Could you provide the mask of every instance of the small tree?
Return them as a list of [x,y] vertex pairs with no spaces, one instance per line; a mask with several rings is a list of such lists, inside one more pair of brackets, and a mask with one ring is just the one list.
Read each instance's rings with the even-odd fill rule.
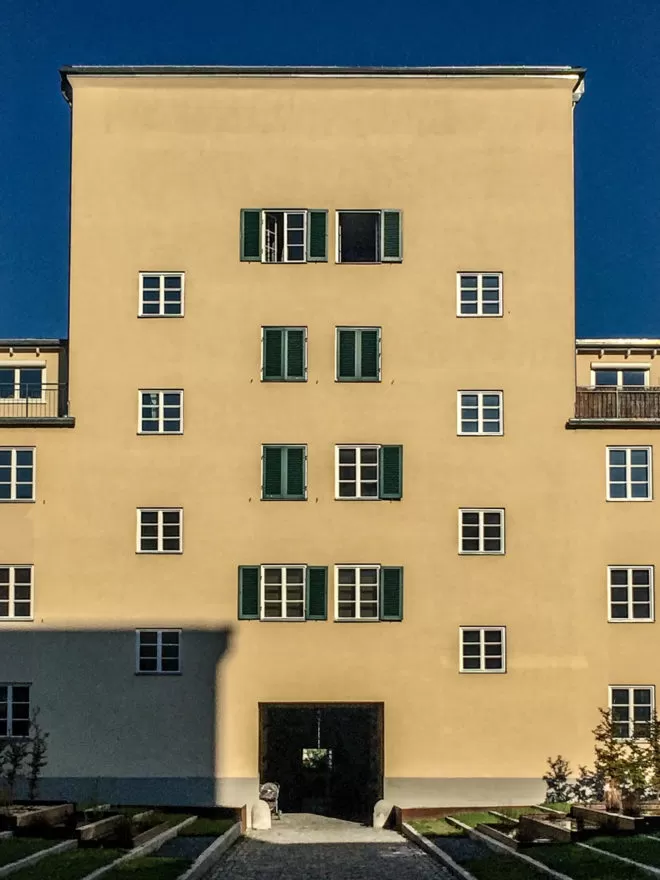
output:
[[597,802],[602,802],[605,796],[604,789],[605,781],[601,773],[597,771],[590,771],[585,765],[578,765],[578,775],[572,787],[572,799],[582,804]]
[[2,753],[3,767],[3,774],[6,781],[10,803],[14,801],[16,782],[18,777],[23,769],[28,754],[29,742],[26,738],[12,738],[7,740]]
[[38,788],[39,778],[43,769],[47,764],[47,741],[49,734],[43,730],[39,722],[39,708],[35,708],[32,714],[30,724],[30,746],[28,756],[28,794],[30,800],[35,800],[38,793]]
[[549,772],[545,774],[542,778],[547,787],[546,796],[546,803],[566,803],[571,800],[572,788],[568,780],[571,773],[569,762],[564,759],[560,754],[554,759],[548,757],[547,762],[549,766]]

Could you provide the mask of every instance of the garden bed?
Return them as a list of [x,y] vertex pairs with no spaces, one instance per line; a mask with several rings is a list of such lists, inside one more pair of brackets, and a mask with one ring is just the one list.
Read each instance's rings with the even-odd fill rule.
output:
[[29,856],[48,848],[52,847],[54,843],[52,839],[29,838],[11,838],[0,841],[0,867],[1,867]]
[[85,850],[76,850],[62,854],[44,857],[42,861],[11,874],[12,880],[80,880],[93,871],[110,863],[120,856],[122,852],[117,850],[101,849],[89,849]]
[[28,829],[40,829],[62,825],[72,825],[75,820],[75,811],[73,803],[62,803],[54,805],[20,805],[16,804],[3,808],[0,814],[0,830],[24,831]]

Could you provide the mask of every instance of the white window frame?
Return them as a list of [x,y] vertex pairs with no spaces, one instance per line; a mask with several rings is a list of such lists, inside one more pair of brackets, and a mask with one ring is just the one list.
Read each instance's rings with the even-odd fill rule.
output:
[[[632,502],[648,502],[653,500],[653,465],[652,446],[628,446],[616,445],[606,447],[606,501],[621,502],[627,503]],[[646,497],[632,497],[631,493],[632,489],[631,470],[632,466],[630,452],[635,451],[643,450],[647,452],[648,487],[648,493]],[[626,491],[627,493],[625,497],[612,497],[611,493],[610,470],[610,451],[626,451],[626,460],[624,465],[611,465],[614,467],[625,467],[626,471]]]
[[[476,436],[483,436],[490,437],[504,435],[503,410],[503,392],[500,390],[463,390],[457,392],[457,435],[469,437]],[[484,396],[498,396],[499,424],[499,431],[495,432],[490,432],[484,431]],[[478,430],[474,432],[463,431],[462,428],[463,419],[462,415],[463,411],[463,395],[470,395],[477,396],[477,426]]]
[[[308,262],[307,250],[308,218],[308,209],[278,208],[261,209],[261,262],[267,264],[299,264]],[[266,223],[268,214],[274,214],[272,213],[283,214],[284,239],[282,249],[283,259],[279,260],[270,260],[266,259],[268,248]],[[290,260],[288,257],[288,249],[289,245],[288,240],[289,226],[288,219],[291,214],[303,214],[303,238],[302,245],[294,245],[303,248],[303,258],[300,260]]]
[[[14,371],[13,396],[0,398],[0,404],[12,402],[31,402],[37,404],[46,402],[46,361],[0,361],[0,369],[11,369]],[[23,369],[30,369],[41,370],[42,375],[41,380],[41,395],[39,398],[33,397],[22,397],[20,393],[20,371]]]
[[[617,623],[645,623],[654,622],[654,565],[607,565],[607,596],[608,622]],[[634,586],[632,582],[633,571],[646,571],[649,575],[649,617],[633,617],[633,594]],[[627,571],[627,582],[625,586],[627,590],[627,601],[628,617],[612,617],[612,589],[617,587],[621,588],[625,585],[613,584],[611,578],[612,572],[621,570]],[[616,602],[617,606],[624,603]]]
[[[493,318],[502,317],[503,313],[503,272],[499,271],[476,271],[462,270],[457,272],[456,279],[457,290],[456,291],[456,309],[457,317],[464,318]],[[463,276],[477,276],[477,309],[476,313],[463,313],[461,309],[462,305],[461,297],[462,283]],[[483,280],[484,276],[497,276],[499,280],[498,293],[498,313],[483,313]]]
[[[179,435],[184,434],[184,394],[183,389],[167,389],[139,388],[138,393],[138,434],[142,436]],[[158,395],[158,431],[147,431],[143,430],[142,410],[142,394],[147,394]],[[180,429],[177,431],[164,431],[164,394],[179,394]]]
[[[474,625],[459,626],[459,672],[467,674],[502,674],[507,672],[507,659],[506,626]],[[501,635],[501,653],[502,667],[498,669],[489,669],[485,668],[485,647],[486,643],[484,634],[488,631],[498,631]],[[467,631],[479,631],[480,635],[479,645],[480,649],[479,659],[480,665],[478,669],[468,669],[464,668],[464,662],[463,651],[464,643],[463,639],[464,633]]]
[[[458,549],[459,555],[474,556],[496,556],[505,555],[506,548],[505,537],[505,508],[471,508],[459,508],[458,513]],[[478,522],[479,534],[479,550],[463,550],[463,513],[477,513],[479,516]],[[501,550],[483,550],[485,541],[485,528],[484,515],[496,513],[500,515],[500,530],[501,534],[500,543]]]
[[[380,449],[383,444],[337,444],[335,447],[335,500],[346,501],[376,501],[380,500]],[[339,471],[339,453],[340,449],[353,449],[358,451],[363,449],[376,450],[376,464],[361,464],[361,453],[356,454],[356,496],[341,496],[339,490],[340,486]],[[360,476],[363,467],[373,467],[376,466],[376,494],[373,496],[363,496],[359,494],[361,481]]]
[[[650,364],[644,364],[632,363],[628,364],[603,362],[598,364],[591,363],[591,376],[590,374],[591,387],[597,388],[610,389],[634,390],[649,387],[650,371]],[[622,385],[622,372],[640,372],[644,373],[644,381],[643,385]],[[617,375],[617,385],[596,385],[596,372],[615,372]]]
[[[283,621],[290,622],[305,621],[307,612],[306,603],[307,577],[307,564],[264,564],[260,566],[260,620],[265,622],[274,621]],[[302,569],[303,574],[302,583],[302,615],[293,617],[286,616],[286,615],[275,617],[265,615],[266,604],[265,591],[265,573],[267,569],[270,570],[279,569],[281,576],[281,587],[280,610],[286,612],[287,596],[287,583],[285,573],[287,569]],[[269,604],[272,604],[274,600],[269,600]]]
[[[347,563],[334,565],[334,579],[335,583],[334,598],[334,616],[335,622],[380,622],[380,599],[381,564],[352,564]],[[356,571],[355,596],[355,604],[356,616],[352,617],[339,617],[339,573],[340,569],[350,569]],[[364,616],[360,616],[360,605],[362,601],[373,601],[371,600],[361,600],[361,586],[359,576],[360,570],[376,570],[377,574],[376,581],[376,599],[375,603],[376,615],[372,617]]]
[[[4,446],[0,448],[0,452],[10,451],[12,453],[10,465],[11,474],[10,491],[10,498],[0,498],[0,504],[5,503],[35,503],[36,499],[36,447],[22,446]],[[32,496],[29,498],[16,498],[17,478],[17,452],[31,451],[32,455]],[[24,464],[19,467],[25,467]]]
[[[179,271],[140,271],[138,274],[138,316],[145,318],[159,318],[174,319],[184,317],[185,307],[185,272]],[[165,299],[164,295],[165,289],[165,283],[164,279],[168,276],[176,276],[180,278],[181,284],[181,309],[179,313],[175,314],[166,314],[164,311]],[[146,277],[153,277],[157,275],[160,279],[159,292],[159,312],[154,314],[144,312],[143,289],[143,279]]]
[[[180,675],[182,672],[182,630],[175,628],[160,628],[144,627],[136,630],[136,640],[135,644],[136,656],[136,674],[141,675]],[[154,670],[142,670],[140,667],[140,638],[142,633],[157,633],[157,639],[156,643],[157,655],[156,660],[157,668]],[[162,654],[164,633],[178,633],[178,668],[175,670],[164,670],[162,667],[163,658]]]
[[32,704],[31,683],[13,682],[0,682],[0,687],[6,687],[8,692],[7,695],[7,734],[2,736],[3,739],[26,739],[29,735],[29,728],[26,734],[17,735],[13,733],[13,726],[14,722],[13,713],[13,692],[15,687],[26,687],[28,690],[28,718],[31,718]]
[[[655,686],[647,684],[639,684],[633,685],[619,684],[608,686],[608,706],[611,718],[613,710],[612,695],[613,690],[628,690],[628,698],[629,716],[631,708],[634,716],[634,690],[649,690],[651,699],[650,707],[651,721],[652,721],[656,703],[655,698]],[[626,737],[614,737],[621,741],[631,739],[644,740],[646,737],[634,737],[634,718],[629,718],[628,725],[629,735]],[[613,722],[622,724],[627,722]],[[637,722],[641,724],[646,722]]]
[[[183,553],[183,508],[171,507],[141,507],[136,510],[136,518],[137,522],[136,531],[136,553],[143,555],[179,555]],[[158,535],[157,533],[158,548],[154,550],[141,549],[141,514],[146,512],[154,512],[158,514],[157,521]],[[179,550],[168,550],[162,549],[164,536],[163,531],[163,513],[179,512]]]
[[[0,614],[0,626],[3,621],[24,621],[28,622],[34,620],[34,565],[30,564],[0,564],[0,569],[9,569],[8,597],[9,613],[5,616]],[[16,601],[15,596],[15,577],[17,569],[29,570],[30,574],[30,580],[29,584],[30,590],[29,611],[29,615],[15,615],[15,608]],[[23,600],[19,600],[20,604],[28,604]],[[27,586],[24,584],[19,584],[19,586]]]

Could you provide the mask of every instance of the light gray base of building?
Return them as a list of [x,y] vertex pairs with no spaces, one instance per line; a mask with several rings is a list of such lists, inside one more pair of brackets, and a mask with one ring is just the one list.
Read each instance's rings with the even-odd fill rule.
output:
[[145,805],[218,806],[239,807],[246,803],[251,804],[258,798],[258,780],[253,778],[159,777],[138,778],[111,777],[43,777],[39,784],[39,798],[45,800],[63,800],[76,802]]
[[542,802],[545,797],[545,785],[540,779],[532,778],[420,778],[386,777],[384,781],[384,800],[401,807],[488,806],[530,805]]

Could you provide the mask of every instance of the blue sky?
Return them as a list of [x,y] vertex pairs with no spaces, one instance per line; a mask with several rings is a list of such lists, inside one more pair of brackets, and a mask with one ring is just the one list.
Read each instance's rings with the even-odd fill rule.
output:
[[577,335],[660,335],[660,1],[584,0],[337,0],[252,0],[248,2],[153,0],[0,0],[0,336],[66,336],[67,318],[69,143],[69,111],[59,92],[58,68],[65,64],[247,64],[396,65],[568,64],[588,67],[586,93],[576,113]]

